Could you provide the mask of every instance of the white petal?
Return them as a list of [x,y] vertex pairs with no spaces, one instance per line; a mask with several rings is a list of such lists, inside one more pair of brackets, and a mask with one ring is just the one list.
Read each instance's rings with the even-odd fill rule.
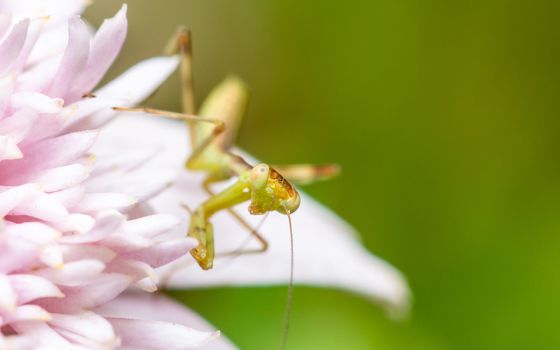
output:
[[52,98],[46,95],[37,92],[27,91],[21,91],[13,94],[11,98],[12,108],[17,109],[27,107],[31,108],[39,113],[57,113],[61,111],[64,101],[59,98]]
[[[299,284],[311,284],[345,289],[365,295],[388,306],[390,310],[403,311],[407,309],[410,295],[408,287],[401,273],[363,248],[357,240],[354,230],[331,212],[302,193],[302,207],[293,215],[295,248],[295,282]],[[213,271],[202,271],[196,266],[178,271],[169,283],[172,287],[184,288],[217,285],[234,285],[286,283],[289,276],[289,235],[287,217],[273,213],[261,230],[271,245],[267,253],[223,260],[223,266],[218,260]],[[163,158],[184,160],[185,149],[176,146],[187,144],[182,124],[162,121],[156,118],[137,117],[133,118],[120,118],[109,126],[113,135],[122,135],[134,125],[135,134],[130,136],[140,144],[159,142],[168,154]],[[157,212],[174,214],[185,219],[182,227],[178,227],[177,234],[187,232],[188,214],[179,204],[186,202],[193,207],[208,196],[200,187],[200,175],[183,170],[174,185],[150,202]],[[225,213],[213,218],[216,245],[220,251],[232,251],[239,247],[249,234],[235,221]],[[255,225],[261,219],[248,215],[246,204],[237,209],[242,216]],[[163,138],[156,135],[167,135]]]
[[23,157],[22,153],[16,144],[15,140],[12,137],[0,135],[0,160],[14,160],[19,159]]
[[140,62],[115,79],[94,93],[96,96],[103,97],[124,99],[128,100],[130,105],[140,102],[149,96],[156,88],[160,86],[175,69],[178,63],[178,57],[156,57]]
[[80,211],[89,212],[93,212],[108,209],[123,209],[131,206],[137,203],[138,199],[129,195],[117,193],[87,193],[79,204],[76,210]]
[[123,226],[123,233],[130,235],[138,235],[147,238],[152,238],[178,225],[180,222],[176,216],[161,214],[159,215],[155,215],[145,216],[141,218],[127,221]]

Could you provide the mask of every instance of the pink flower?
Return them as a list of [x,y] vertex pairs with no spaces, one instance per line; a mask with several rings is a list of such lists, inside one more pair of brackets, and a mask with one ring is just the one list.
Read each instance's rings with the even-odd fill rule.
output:
[[[0,0],[0,211],[2,218],[0,229],[0,349],[197,349],[209,342],[213,349],[231,349],[235,347],[225,339],[213,341],[219,333],[187,309],[163,297],[147,294],[157,289],[158,276],[192,258],[186,253],[198,243],[185,237],[188,215],[179,205],[184,202],[196,204],[205,197],[199,186],[200,175],[187,172],[182,165],[189,151],[185,125],[146,116],[117,114],[111,107],[133,105],[150,95],[175,69],[178,63],[176,57],[157,57],[141,62],[90,95],[118,54],[126,35],[125,6],[95,32],[77,16],[84,8],[84,0]],[[305,195],[301,207],[295,215],[296,283],[309,283],[352,290],[379,301],[398,314],[407,308],[409,296],[408,288],[399,272],[361,247],[349,226]],[[287,223],[284,217],[272,215],[262,229],[271,244],[268,253],[219,262],[211,272],[192,267],[177,270],[169,281],[172,287],[185,288],[226,284],[285,283],[288,277],[289,261]],[[225,214],[215,221],[217,250],[227,251],[237,247],[247,234]]]
[[[186,326],[201,321],[170,301],[136,295],[121,295],[127,289],[156,291],[157,276],[154,269],[181,257],[196,244],[193,240],[175,236],[168,231],[179,222],[171,215],[148,215],[142,207],[143,201],[164,188],[168,179],[161,172],[157,178],[152,179],[141,167],[154,154],[140,149],[128,154],[113,149],[113,154],[96,162],[90,150],[98,135],[96,128],[115,116],[112,106],[136,103],[151,93],[176,67],[176,58],[161,57],[142,62],[96,93],[97,98],[83,97],[95,87],[118,54],[126,35],[127,26],[124,7],[92,36],[89,26],[76,15],[83,8],[83,1],[17,1],[0,1],[0,211],[2,215],[0,238],[0,349],[139,349],[193,349],[215,338],[219,333],[198,331]],[[159,304],[158,317],[152,307],[155,303]],[[122,306],[135,304],[135,309]],[[161,310],[169,310],[167,315],[161,314]]]

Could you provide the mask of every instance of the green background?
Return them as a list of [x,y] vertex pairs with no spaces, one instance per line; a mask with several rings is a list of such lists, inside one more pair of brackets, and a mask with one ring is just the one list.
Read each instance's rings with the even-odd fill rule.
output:
[[[141,59],[158,54],[179,23],[194,29],[197,96],[199,100],[225,75],[235,71],[252,86],[252,103],[237,144],[268,163],[339,162],[344,173],[335,180],[309,186],[306,190],[359,229],[368,248],[401,269],[409,279],[416,300],[409,321],[393,324],[377,307],[352,294],[313,288],[296,288],[288,349],[560,349],[560,272],[560,152],[559,45],[560,1],[348,0],[344,1],[260,0],[129,1],[130,30],[126,46],[113,71],[113,75]],[[266,288],[227,288],[174,294],[212,322],[243,349],[275,349],[279,345],[286,287]],[[179,107],[178,81],[172,78],[149,104],[173,110]],[[96,26],[120,7],[117,1],[98,0],[85,14]]]

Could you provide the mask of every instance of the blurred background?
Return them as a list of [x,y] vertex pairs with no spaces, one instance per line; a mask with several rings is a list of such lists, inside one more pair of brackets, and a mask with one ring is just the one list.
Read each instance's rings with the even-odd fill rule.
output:
[[[337,162],[344,168],[340,178],[306,187],[306,191],[358,228],[368,248],[406,273],[416,299],[410,320],[396,324],[385,317],[380,308],[356,296],[337,291],[296,287],[288,349],[560,349],[560,272],[560,88],[560,2],[553,0],[514,1],[510,0],[459,1],[437,0],[312,1],[294,0],[190,0],[129,1],[129,36],[124,50],[112,72],[113,76],[141,59],[160,54],[165,43],[180,23],[189,26],[194,31],[195,75],[198,101],[228,73],[239,73],[252,88],[252,101],[237,144],[268,163]],[[279,347],[286,287],[230,288],[183,292],[173,294],[213,323],[243,349],[269,349]],[[178,79],[173,77],[148,104],[167,109],[179,109]],[[95,25],[116,12],[121,1],[99,0],[84,15]]]

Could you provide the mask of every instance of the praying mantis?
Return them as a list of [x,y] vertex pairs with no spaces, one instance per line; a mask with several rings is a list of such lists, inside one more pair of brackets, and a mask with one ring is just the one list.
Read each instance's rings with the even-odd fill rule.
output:
[[[246,85],[237,77],[228,77],[211,92],[197,112],[195,106],[192,62],[191,33],[181,27],[168,46],[166,51],[171,54],[180,54],[180,71],[182,86],[182,112],[178,113],[142,107],[136,108],[128,108],[114,107],[118,110],[145,113],[184,121],[189,126],[192,151],[185,164],[187,169],[206,172],[207,176],[202,185],[210,197],[194,210],[185,207],[191,215],[187,236],[197,239],[198,245],[189,252],[204,271],[213,268],[215,256],[213,227],[210,221],[213,215],[222,210],[227,210],[260,244],[260,248],[241,250],[221,254],[222,256],[264,252],[268,247],[268,243],[262,235],[233,210],[233,206],[250,200],[249,213],[253,215],[262,215],[274,211],[287,215],[290,229],[290,271],[287,303],[281,349],[285,349],[290,316],[294,269],[294,253],[291,214],[299,208],[301,199],[296,189],[290,181],[303,184],[335,176],[338,172],[338,167],[332,164],[318,165],[305,165],[273,166],[263,163],[252,166],[240,156],[231,151],[241,120],[245,112],[249,94]],[[209,186],[214,183],[231,179],[236,178],[235,182],[220,192],[214,193]]]
[[[335,164],[315,165],[293,165],[273,167],[263,163],[252,166],[240,156],[231,151],[241,120],[245,112],[249,94],[246,86],[238,77],[228,77],[212,91],[197,111],[195,105],[193,82],[191,35],[190,31],[180,28],[167,47],[166,51],[171,54],[179,53],[182,90],[182,113],[143,107],[133,108],[115,107],[116,110],[145,113],[184,121],[189,126],[192,152],[185,164],[187,169],[206,172],[207,176],[202,185],[210,197],[194,210],[186,209],[190,211],[191,217],[187,235],[197,240],[199,245],[189,252],[203,270],[212,269],[215,257],[213,228],[210,218],[219,211],[226,210],[259,242],[260,248],[235,252],[239,254],[258,253],[267,251],[268,243],[264,237],[233,210],[233,206],[250,200],[249,213],[253,215],[261,215],[274,211],[288,216],[291,230],[291,214],[297,210],[300,204],[300,196],[290,181],[303,184],[332,177],[338,173],[338,168]],[[236,176],[236,182],[220,192],[215,193],[210,189],[211,184],[231,179]]]

